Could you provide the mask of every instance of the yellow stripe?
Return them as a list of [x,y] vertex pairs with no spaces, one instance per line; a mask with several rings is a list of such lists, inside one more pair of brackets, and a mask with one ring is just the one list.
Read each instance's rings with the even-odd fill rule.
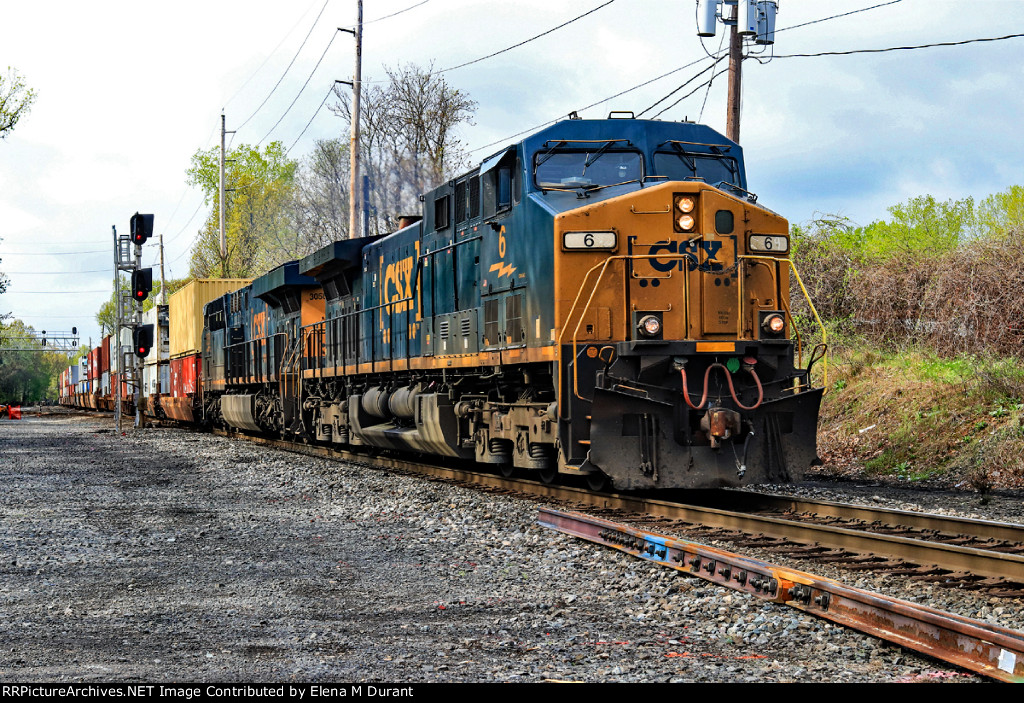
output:
[[727,342],[697,342],[696,347],[696,352],[722,352],[733,353],[736,351],[736,347],[735,343]]

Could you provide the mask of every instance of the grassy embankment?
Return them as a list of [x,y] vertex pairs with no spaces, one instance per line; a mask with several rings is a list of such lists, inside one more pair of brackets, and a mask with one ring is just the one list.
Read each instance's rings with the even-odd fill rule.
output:
[[812,473],[829,477],[873,478],[952,485],[983,492],[993,488],[1024,488],[1024,368],[1018,359],[962,355],[945,359],[927,351],[880,351],[863,341],[855,343],[840,341],[831,360],[829,384],[820,420],[819,453],[826,464]]

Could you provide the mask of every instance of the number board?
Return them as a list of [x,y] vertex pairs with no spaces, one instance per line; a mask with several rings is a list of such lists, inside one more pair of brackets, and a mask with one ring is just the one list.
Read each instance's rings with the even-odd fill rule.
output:
[[563,235],[563,248],[575,250],[581,249],[590,250],[612,250],[616,248],[617,242],[616,232],[612,231],[592,231],[580,232],[565,232]]
[[789,248],[789,241],[787,237],[780,235],[764,235],[754,234],[749,237],[749,243],[748,247],[750,251],[763,252],[786,253]]

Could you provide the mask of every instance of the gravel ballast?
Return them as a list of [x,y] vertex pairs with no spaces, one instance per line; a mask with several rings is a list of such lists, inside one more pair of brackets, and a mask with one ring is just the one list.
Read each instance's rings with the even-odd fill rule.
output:
[[[2,473],[0,679],[6,682],[176,681],[597,682],[810,682],[979,681],[983,679],[794,610],[721,588],[537,526],[537,506],[526,501],[284,452],[178,429],[128,430],[118,437],[110,417],[60,415],[0,423],[0,469]],[[1021,603],[921,588],[901,594],[906,580],[865,577],[855,584],[912,600],[939,593],[937,607],[962,608],[968,614],[1019,629]]]

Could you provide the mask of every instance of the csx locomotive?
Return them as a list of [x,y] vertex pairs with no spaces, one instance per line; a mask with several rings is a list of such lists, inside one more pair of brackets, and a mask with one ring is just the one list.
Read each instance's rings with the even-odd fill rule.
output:
[[816,458],[816,424],[823,389],[812,383],[811,367],[823,350],[817,349],[802,368],[790,302],[789,224],[748,193],[741,147],[706,126],[628,118],[561,121],[485,159],[479,167],[423,195],[423,217],[389,235],[340,241],[279,268],[205,305],[200,386],[194,398],[196,418],[240,429],[347,447],[366,447],[456,458],[494,465],[507,474],[522,468],[549,482],[558,474],[584,476],[595,487],[609,480],[618,489],[702,488],[797,480]]

